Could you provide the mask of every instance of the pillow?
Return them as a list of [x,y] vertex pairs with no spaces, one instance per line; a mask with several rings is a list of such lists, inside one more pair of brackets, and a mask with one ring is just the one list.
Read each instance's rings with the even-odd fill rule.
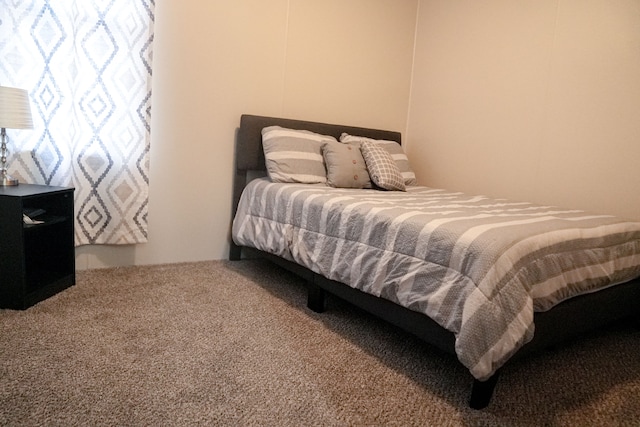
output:
[[322,151],[327,173],[327,184],[333,187],[342,188],[372,188],[371,182],[363,156],[359,147],[347,144],[341,144],[337,143],[325,143],[322,147]]
[[274,182],[299,183],[326,183],[326,171],[322,154],[322,145],[327,142],[338,142],[334,137],[315,133],[309,131],[288,129],[276,126],[262,128],[262,136],[266,167],[270,179]]
[[360,144],[361,151],[370,175],[372,181],[380,188],[388,190],[393,190],[406,191],[403,177],[396,163],[389,152],[377,143],[367,141]]
[[365,137],[349,135],[349,134],[343,132],[340,138],[340,142],[354,144],[358,144],[366,141],[370,142],[374,142],[381,145],[389,152],[396,163],[403,177],[405,185],[417,185],[417,182],[415,174],[411,168],[407,157],[401,145],[395,141],[385,140],[377,140]]

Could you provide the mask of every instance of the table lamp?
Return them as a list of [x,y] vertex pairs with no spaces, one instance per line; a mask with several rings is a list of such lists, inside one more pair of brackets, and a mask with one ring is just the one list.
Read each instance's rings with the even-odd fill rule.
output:
[[33,127],[28,94],[26,90],[22,89],[0,86],[0,135],[1,139],[0,152],[0,186],[11,186],[18,185],[18,179],[15,179],[8,175],[7,170],[7,154],[8,156],[6,128],[13,129],[30,129]]

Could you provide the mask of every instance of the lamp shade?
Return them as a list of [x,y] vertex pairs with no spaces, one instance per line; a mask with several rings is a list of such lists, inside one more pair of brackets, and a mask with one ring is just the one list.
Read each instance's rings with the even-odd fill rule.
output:
[[33,127],[30,107],[28,94],[26,90],[22,89],[0,86],[0,128],[21,129],[29,129]]

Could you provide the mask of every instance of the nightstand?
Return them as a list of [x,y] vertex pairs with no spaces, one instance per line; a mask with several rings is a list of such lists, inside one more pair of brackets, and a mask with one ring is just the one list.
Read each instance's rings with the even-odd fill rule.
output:
[[[0,187],[0,308],[25,309],[75,284],[74,213],[73,188],[28,184],[20,184],[16,186]],[[23,218],[23,213],[29,214],[36,224],[28,224]]]

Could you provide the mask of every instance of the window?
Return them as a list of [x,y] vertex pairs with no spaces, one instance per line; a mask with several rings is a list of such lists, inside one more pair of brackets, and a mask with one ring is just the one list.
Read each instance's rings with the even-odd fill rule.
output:
[[152,57],[154,10],[154,0],[36,0],[28,1],[0,0],[0,84],[29,90],[34,129],[17,131],[7,130],[10,140],[9,173],[24,182],[75,187],[76,244],[125,244],[145,242],[147,238],[147,210],[148,202]]

